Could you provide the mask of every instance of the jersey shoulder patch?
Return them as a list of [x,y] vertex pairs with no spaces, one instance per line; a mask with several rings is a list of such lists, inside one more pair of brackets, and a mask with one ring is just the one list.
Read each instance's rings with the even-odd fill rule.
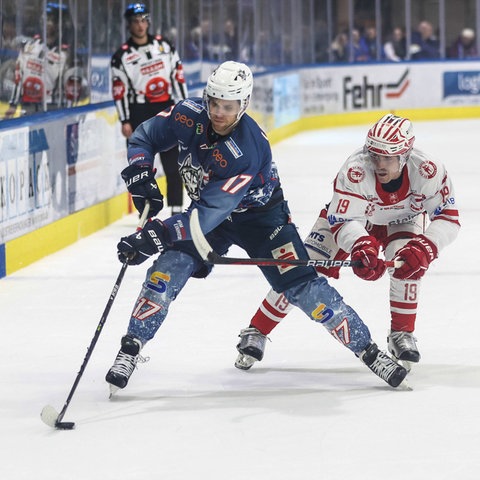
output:
[[424,178],[428,179],[432,179],[437,174],[438,170],[437,165],[433,162],[429,160],[424,160],[419,166],[418,171],[420,175]]
[[366,173],[364,168],[361,165],[357,164],[351,164],[353,165],[349,166],[346,172],[346,178],[352,183],[356,184],[360,183],[364,181],[366,177]]
[[187,99],[182,102],[182,105],[199,114],[200,113],[204,110],[204,108],[202,104],[192,99]]

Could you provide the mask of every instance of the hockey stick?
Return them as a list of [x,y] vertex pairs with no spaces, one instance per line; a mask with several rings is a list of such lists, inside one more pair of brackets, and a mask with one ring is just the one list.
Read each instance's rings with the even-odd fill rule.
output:
[[[197,209],[193,209],[190,218],[190,230],[193,242],[199,254],[203,260],[211,264],[218,265],[244,265],[267,266],[297,266],[330,267],[348,267],[361,266],[362,262],[356,262],[349,260],[321,260],[307,259],[277,258],[245,258],[223,257],[214,251],[202,232],[199,221]],[[385,261],[385,266],[398,268],[404,263],[400,260],[395,260],[391,261]]]
[[[75,426],[75,422],[62,422],[63,418],[69,405],[91,356],[117,294],[129,263],[124,262],[119,273],[101,318],[96,328],[95,333],[87,350],[85,357],[71,389],[62,410],[58,414],[53,406],[48,405],[43,408],[40,415],[42,421],[47,425],[53,428],[61,430],[72,430]],[[147,220],[150,204],[147,200],[145,206],[136,229],[141,229]]]

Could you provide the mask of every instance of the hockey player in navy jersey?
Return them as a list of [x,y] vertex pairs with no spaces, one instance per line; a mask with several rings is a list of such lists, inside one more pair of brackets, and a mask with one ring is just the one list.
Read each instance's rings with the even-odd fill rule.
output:
[[[254,120],[245,113],[252,93],[253,79],[250,69],[245,64],[229,61],[218,66],[208,79],[202,98],[187,99],[141,124],[130,138],[128,153],[129,166],[122,172],[130,192],[137,200],[136,205],[140,211],[148,199],[153,205],[161,196],[152,174],[155,153],[178,145],[180,153],[178,163],[191,202],[188,209],[163,221],[156,219],[148,221],[142,230],[121,239],[117,246],[119,260],[136,266],[156,254],[131,314],[126,334],[121,340],[121,348],[106,377],[112,391],[125,387],[140,357],[141,348],[153,338],[167,315],[171,303],[191,277],[204,278],[212,268],[203,262],[190,239],[189,218],[192,210],[197,209],[201,227],[212,247],[223,256],[234,243],[244,249],[250,257],[291,258],[308,258],[308,254],[291,218],[267,138]],[[393,387],[397,387],[407,374],[406,369],[394,361],[372,341],[368,328],[353,309],[345,303],[339,293],[311,267],[260,267],[265,277],[275,291],[280,292],[292,303],[305,312],[309,318],[321,324],[339,341],[354,353],[377,375]]]
[[[414,335],[421,281],[430,264],[446,246],[453,242],[460,229],[459,216],[453,184],[444,165],[414,147],[415,138],[410,120],[388,113],[369,129],[364,147],[360,148],[347,159],[336,176],[333,196],[327,207],[322,210],[305,242],[310,258],[315,259],[345,260],[351,253],[352,260],[360,260],[364,266],[352,268],[359,278],[370,281],[378,280],[386,270],[381,250],[388,261],[397,258],[405,263],[399,268],[389,268],[390,282],[389,296],[390,308],[390,329],[387,339],[390,353],[409,368],[421,359]],[[263,357],[267,336],[293,307],[283,295],[271,290],[262,302],[247,328],[241,331],[235,367],[246,370]],[[319,272],[330,277],[339,278],[339,268],[320,268]]]

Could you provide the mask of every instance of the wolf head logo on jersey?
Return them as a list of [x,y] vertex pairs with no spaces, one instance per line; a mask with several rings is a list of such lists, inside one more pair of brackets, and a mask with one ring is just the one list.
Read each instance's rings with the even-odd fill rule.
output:
[[201,166],[194,166],[192,163],[192,155],[188,154],[182,162],[179,171],[184,183],[187,193],[192,200],[198,201],[200,198],[200,192],[208,182],[209,178]]

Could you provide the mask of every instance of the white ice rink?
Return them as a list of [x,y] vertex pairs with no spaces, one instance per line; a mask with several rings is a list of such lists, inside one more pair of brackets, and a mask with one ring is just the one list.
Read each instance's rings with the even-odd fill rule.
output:
[[[413,391],[392,390],[322,328],[294,310],[270,336],[264,360],[247,372],[233,368],[238,333],[249,321],[269,287],[257,268],[249,266],[218,266],[207,280],[191,280],[173,305],[167,320],[143,352],[151,361],[139,366],[127,388],[110,401],[104,377],[117,352],[148,263],[129,268],[96,347],[64,419],[76,422],[75,431],[56,431],[41,422],[39,413],[49,403],[60,411],[77,374],[120,269],[116,256],[117,239],[134,231],[136,219],[133,215],[0,281],[1,339],[0,383],[1,443],[0,479],[5,480],[349,480],[387,479],[392,480],[478,480],[480,476],[480,327],[478,301],[480,278],[479,244],[480,212],[479,120],[433,122],[415,122],[416,146],[445,162],[455,184],[462,225],[460,235],[431,266],[423,283],[416,333],[422,359],[408,378]],[[293,216],[303,238],[309,231],[321,207],[330,199],[332,178],[348,154],[363,143],[368,125],[306,133],[277,144],[273,149]],[[389,322],[387,276],[374,283],[360,280],[347,270],[334,284],[370,327],[374,340],[384,349]],[[229,254],[243,255],[238,249]]]

